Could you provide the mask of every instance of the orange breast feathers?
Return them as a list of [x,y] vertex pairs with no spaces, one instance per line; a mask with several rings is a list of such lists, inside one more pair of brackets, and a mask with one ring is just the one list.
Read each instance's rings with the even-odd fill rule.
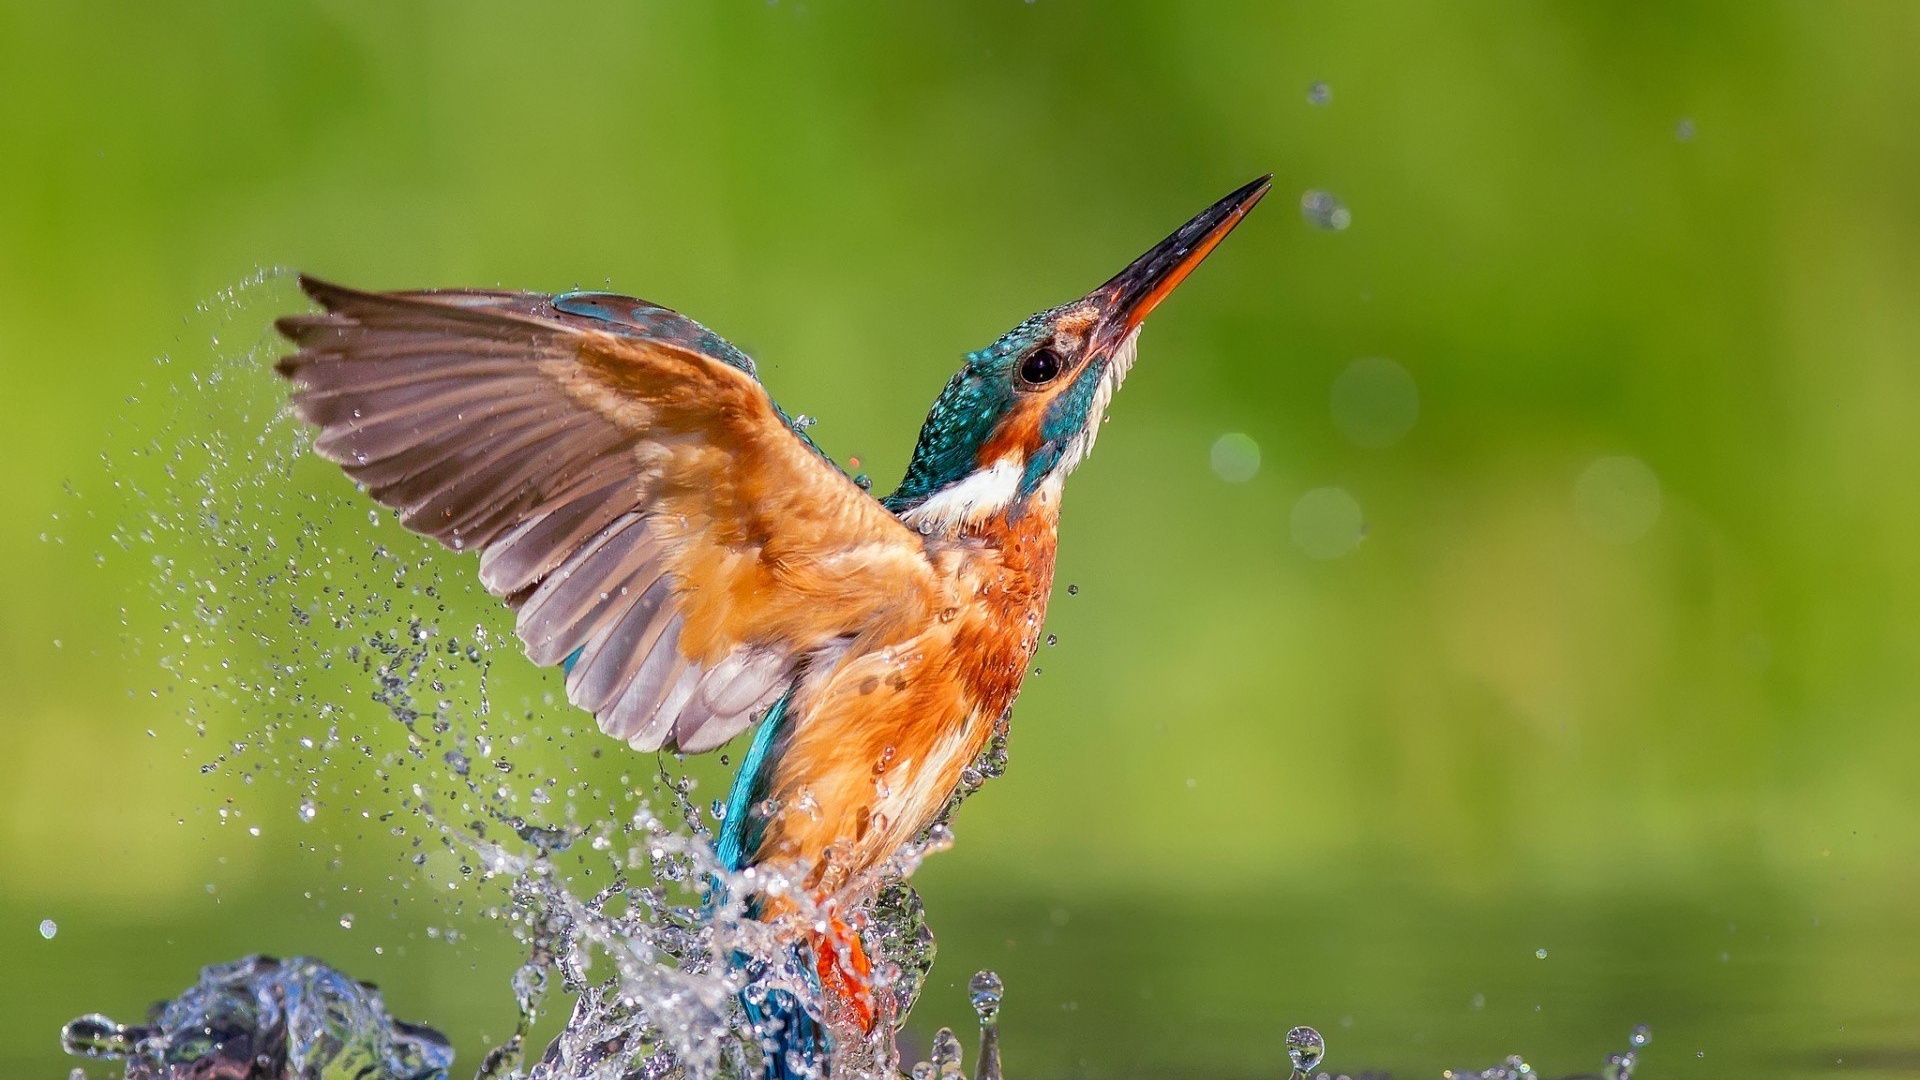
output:
[[863,649],[857,644],[804,678],[793,698],[794,728],[774,767],[768,788],[771,814],[755,862],[784,862],[802,869],[809,889],[821,895],[863,885],[863,877],[931,823],[957,788],[964,768],[981,752],[999,717],[1010,707],[1037,647],[1053,576],[1057,507],[1037,499],[1011,520],[996,518],[949,542],[937,559],[953,576],[962,605],[944,612],[912,639],[892,647]]

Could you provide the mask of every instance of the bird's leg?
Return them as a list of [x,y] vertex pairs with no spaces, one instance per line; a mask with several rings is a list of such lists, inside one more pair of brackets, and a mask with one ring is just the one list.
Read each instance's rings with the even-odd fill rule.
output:
[[833,1008],[840,1009],[857,1022],[862,1033],[871,1033],[875,1023],[875,1002],[872,989],[871,965],[857,932],[837,915],[827,915],[824,930],[810,930],[809,935],[821,984]]

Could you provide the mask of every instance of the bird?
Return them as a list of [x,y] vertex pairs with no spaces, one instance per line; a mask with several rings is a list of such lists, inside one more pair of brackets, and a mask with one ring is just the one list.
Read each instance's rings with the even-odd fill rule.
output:
[[794,894],[756,896],[751,914],[768,923],[794,922],[795,948],[809,951],[831,1015],[817,1016],[778,995],[765,1075],[823,1074],[833,1031],[871,1032],[876,1022],[871,963],[847,917],[890,858],[935,821],[1011,706],[1036,652],[1052,588],[1063,483],[1091,452],[1113,397],[1134,365],[1143,322],[1270,190],[1269,174],[1217,200],[1087,295],[1028,317],[966,359],[933,401],[898,487],[882,498],[847,474],[767,392],[750,357],[693,319],[644,300],[603,292],[538,293],[468,289],[368,292],[301,275],[300,287],[320,308],[276,321],[295,350],[278,361],[295,415],[315,429],[312,445],[411,530],[478,557],[480,583],[514,610],[514,628],[533,664],[563,667],[566,699],[636,751],[708,752],[755,730],[733,780],[715,849],[725,869],[777,868],[815,905],[807,917]]

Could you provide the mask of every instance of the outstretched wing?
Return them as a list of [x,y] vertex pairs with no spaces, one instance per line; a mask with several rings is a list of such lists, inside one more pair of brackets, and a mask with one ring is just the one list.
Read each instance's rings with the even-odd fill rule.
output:
[[299,347],[277,369],[291,381],[296,413],[319,428],[314,446],[416,530],[459,550],[479,550],[481,582],[517,609],[516,630],[535,663],[566,663],[568,699],[594,714],[603,730],[641,749],[709,750],[735,736],[780,695],[807,657],[844,639],[902,640],[948,604],[921,540],[837,469],[788,423],[754,376],[751,360],[692,320],[637,300],[605,294],[542,295],[479,291],[366,293],[302,277],[302,287],[326,312],[282,318],[277,327]]

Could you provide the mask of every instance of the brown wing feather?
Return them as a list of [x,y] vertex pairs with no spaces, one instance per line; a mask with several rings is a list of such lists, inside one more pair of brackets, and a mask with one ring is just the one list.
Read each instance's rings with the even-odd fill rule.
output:
[[624,320],[570,314],[542,295],[482,291],[366,293],[302,277],[302,286],[326,311],[280,319],[279,329],[299,347],[278,368],[293,384],[294,411],[319,428],[314,445],[414,529],[457,549],[481,551],[480,580],[518,609],[516,630],[534,661],[548,665],[574,657],[566,682],[569,700],[595,714],[602,729],[643,749],[709,750],[732,738],[780,695],[806,656],[849,636],[881,643],[904,640],[950,603],[919,539],[792,431],[739,353],[681,316],[627,298],[595,297],[592,310],[634,313]]

